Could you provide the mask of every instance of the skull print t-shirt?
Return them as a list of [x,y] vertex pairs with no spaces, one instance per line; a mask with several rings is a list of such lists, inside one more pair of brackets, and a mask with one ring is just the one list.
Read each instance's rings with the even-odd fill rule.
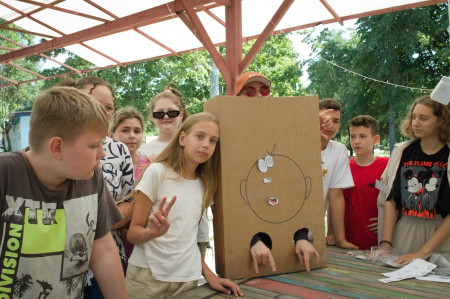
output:
[[388,198],[394,197],[396,201],[396,208],[404,215],[426,218],[434,218],[437,214],[441,214],[444,218],[450,210],[450,191],[447,174],[449,151],[449,147],[446,145],[435,154],[428,155],[423,152],[420,145],[419,139],[404,150],[390,196]]

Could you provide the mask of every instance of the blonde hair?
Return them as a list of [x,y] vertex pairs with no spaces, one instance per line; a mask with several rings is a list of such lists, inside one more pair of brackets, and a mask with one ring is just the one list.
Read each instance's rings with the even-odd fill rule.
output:
[[437,123],[439,131],[438,138],[443,142],[447,142],[450,138],[450,117],[449,106],[450,104],[446,105],[442,104],[431,99],[430,95],[426,95],[418,98],[414,101],[408,114],[403,121],[401,127],[401,131],[403,135],[411,139],[415,137],[412,127],[412,115],[415,108],[418,104],[422,104],[431,108],[434,114],[438,119],[438,123]]
[[149,111],[151,116],[154,111],[155,107],[157,101],[161,99],[168,99],[172,101],[179,109],[182,114],[183,114],[182,118],[182,122],[183,122],[188,118],[189,114],[187,110],[182,96],[180,92],[176,89],[170,86],[170,83],[164,90],[153,97],[149,104]]
[[[201,122],[212,122],[218,126],[218,121],[214,116],[206,112],[202,112],[189,116],[183,123],[175,135],[165,149],[159,154],[154,163],[160,162],[173,169],[178,174],[183,174],[185,157],[183,147],[179,144],[179,139],[181,132],[188,134],[190,133],[194,125]],[[204,188],[204,193],[202,203],[202,211],[208,207],[210,200],[216,191],[217,190],[218,182],[217,176],[219,160],[219,143],[218,141],[214,152],[210,159],[203,163],[198,165],[196,172],[203,184]]]
[[141,126],[141,130],[144,130],[144,119],[142,115],[136,108],[132,107],[127,107],[120,109],[115,112],[115,113],[112,117],[109,124],[109,131],[113,133],[115,132],[120,123],[126,120],[127,119],[134,118],[138,120]]
[[67,142],[71,142],[88,130],[96,130],[106,136],[108,125],[108,119],[105,110],[101,104],[86,93],[73,87],[67,87],[57,86],[49,89],[45,91],[35,99],[30,120],[29,143],[32,150],[37,152],[41,151],[44,143],[51,137],[58,136]]

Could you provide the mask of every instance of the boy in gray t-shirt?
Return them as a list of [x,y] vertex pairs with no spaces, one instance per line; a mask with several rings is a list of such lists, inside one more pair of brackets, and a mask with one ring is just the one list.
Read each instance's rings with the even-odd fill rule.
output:
[[121,216],[109,192],[105,189],[102,172],[98,170],[100,160],[105,154],[101,144],[107,130],[108,123],[105,111],[101,104],[82,91],[69,87],[55,87],[43,92],[34,102],[30,123],[30,151],[0,154],[0,229],[2,233],[0,242],[1,270],[3,283],[0,289],[0,296],[32,298],[38,298],[42,295],[47,298],[81,298],[86,273],[90,265],[98,280],[105,297],[127,298],[123,273],[118,253],[110,232],[111,225],[120,220]]

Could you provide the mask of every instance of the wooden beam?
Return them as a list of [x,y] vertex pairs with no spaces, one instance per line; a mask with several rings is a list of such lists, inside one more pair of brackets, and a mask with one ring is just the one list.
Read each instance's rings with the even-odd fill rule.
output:
[[176,0],[180,2],[183,7],[186,14],[189,19],[190,23],[185,23],[185,18],[181,18],[186,25],[199,40],[207,50],[217,67],[221,73],[225,80],[230,80],[230,75],[223,57],[217,50],[211,40],[207,32],[193,8],[188,2],[187,0]]
[[326,0],[320,0],[320,1],[322,4],[332,15],[338,21],[340,25],[343,25],[343,23],[342,19],[335,11],[331,6]]
[[209,10],[211,9],[203,8],[202,10],[215,20],[224,27],[226,27],[225,24],[225,22],[216,15]]
[[66,13],[83,17],[101,22],[105,22],[109,21],[109,20],[91,15],[90,15],[76,11],[71,10],[60,7],[53,5],[47,4],[40,2],[29,0],[15,0],[22,2],[45,8],[54,10]]
[[[29,12],[24,15],[21,14],[21,16],[7,21],[3,23],[3,25],[7,25],[15,22],[23,18],[25,18],[33,14],[41,11],[45,9],[41,7],[38,8],[33,10]],[[54,5],[55,5],[64,1],[66,0],[58,0],[51,3]],[[3,1],[0,1],[0,4],[6,6],[8,5]]]
[[8,62],[7,64],[14,67],[22,70],[29,73],[34,75],[42,79],[46,79],[48,78],[35,72],[18,65]]
[[105,54],[104,53],[97,50],[88,45],[83,42],[80,42],[79,44],[84,47],[85,47],[90,50],[110,60],[114,62],[118,65],[120,66],[124,66],[121,62]]
[[[121,32],[152,23],[159,20],[163,17],[172,16],[175,10],[175,1],[165,4],[127,16],[113,21],[109,21],[99,25],[89,28],[48,41],[19,50],[1,55],[0,58],[0,63],[8,61],[11,61],[44,52],[49,51],[85,41]],[[205,5],[205,3],[212,3],[216,1],[212,0],[190,0],[189,2],[191,7],[194,7],[198,5]]]
[[19,83],[16,81],[14,81],[5,77],[0,75],[0,79],[2,79],[11,83],[14,85],[18,85]]
[[[445,3],[449,0],[429,0],[431,1],[420,2],[399,6],[382,9],[361,13],[345,16],[341,17],[342,21],[344,21],[377,15],[382,14],[395,12],[400,11],[437,4]],[[320,25],[335,23],[336,19],[331,19],[325,20],[318,22],[310,23],[298,26],[291,27],[280,30],[274,31],[273,34],[277,34],[291,32],[313,27]],[[246,38],[250,39],[254,39],[258,37],[257,35],[248,37]]]
[[254,44],[246,56],[242,61],[239,66],[239,73],[242,73],[248,66],[262,47],[268,37],[272,34],[274,30],[281,20],[291,5],[295,0],[284,0],[276,12]]
[[176,56],[180,56],[180,54],[181,53],[177,52],[164,44],[137,28],[134,28],[134,30],[140,34],[153,42],[171,53],[172,55]]
[[[14,7],[7,4],[3,2],[1,2],[1,4],[10,9],[21,15],[24,18],[28,18],[33,21],[57,33],[61,35],[64,35],[64,33],[58,30],[39,20],[35,18],[29,14],[27,14],[19,10]],[[8,24],[7,22],[2,25],[4,25]]]
[[[54,62],[58,64],[74,71],[75,72],[80,74],[81,72],[81,71],[77,69],[65,64],[58,61],[44,54],[40,53],[32,54],[33,55],[38,55],[44,58]],[[11,43],[20,47],[23,48],[26,46],[15,41],[4,36],[1,36],[0,34],[0,38],[6,40]],[[21,50],[17,50],[15,51],[19,51]],[[6,55],[5,53],[4,55]]]
[[20,32],[18,33],[28,34],[32,35],[39,36],[51,39],[59,37],[57,36],[53,36],[36,32],[24,30],[16,28],[12,28],[7,26],[0,25],[0,29],[6,30],[9,31]]
[[226,95],[234,95],[236,81],[240,74],[239,65],[242,60],[242,0],[232,0],[231,5],[225,8],[226,30],[226,58],[228,69],[230,73],[230,80],[225,80],[226,86]]

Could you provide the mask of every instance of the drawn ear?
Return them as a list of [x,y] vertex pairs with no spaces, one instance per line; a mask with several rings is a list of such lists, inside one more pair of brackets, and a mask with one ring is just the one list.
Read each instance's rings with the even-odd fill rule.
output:
[[305,179],[305,199],[309,197],[311,190],[311,179],[308,175]]
[[248,201],[247,197],[246,199],[246,194],[247,180],[245,179],[243,179],[240,184],[240,194],[246,204],[249,204]]

